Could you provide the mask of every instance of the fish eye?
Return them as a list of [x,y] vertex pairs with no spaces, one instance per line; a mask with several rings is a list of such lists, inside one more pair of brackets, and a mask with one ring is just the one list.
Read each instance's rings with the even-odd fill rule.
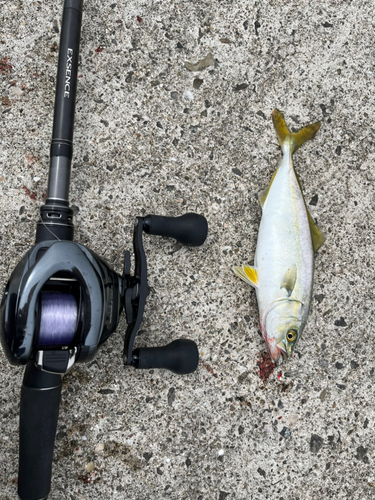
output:
[[288,342],[294,342],[297,336],[297,332],[294,330],[289,330],[287,333],[286,338]]

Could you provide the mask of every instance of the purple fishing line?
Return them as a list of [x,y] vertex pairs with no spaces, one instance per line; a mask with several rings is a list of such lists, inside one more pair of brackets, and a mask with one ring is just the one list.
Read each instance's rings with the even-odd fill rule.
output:
[[53,292],[41,292],[41,317],[39,333],[39,345],[66,345],[70,344],[74,337],[76,332],[77,319],[78,309],[76,300],[73,294]]

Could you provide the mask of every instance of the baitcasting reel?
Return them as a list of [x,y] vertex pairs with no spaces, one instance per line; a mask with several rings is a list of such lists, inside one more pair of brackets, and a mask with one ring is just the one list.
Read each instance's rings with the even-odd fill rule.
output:
[[[166,368],[178,374],[186,374],[195,370],[198,362],[197,348],[192,341],[180,340],[162,348],[148,348],[133,350],[134,339],[141,323],[148,291],[147,280],[147,265],[142,240],[142,233],[172,237],[186,245],[195,246],[203,244],[207,235],[207,220],[201,215],[191,213],[175,218],[151,215],[137,218],[133,239],[135,260],[134,275],[131,274],[130,252],[125,252],[124,270],[122,276],[113,271],[103,259],[84,246],[67,239],[52,239],[56,226],[56,222],[38,223],[36,244],[22,259],[13,272],[6,286],[1,305],[1,330],[3,348],[10,362],[15,365],[23,365],[32,360],[37,368],[45,372],[63,375],[77,362],[87,362],[93,359],[99,347],[117,328],[120,315],[124,308],[128,325],[125,336],[124,353],[124,363],[139,368]],[[40,237],[48,235],[50,239],[46,240]],[[40,209],[43,215],[46,205]],[[64,227],[58,227],[61,233]]]
[[179,339],[164,347],[133,349],[134,340],[141,323],[148,291],[147,280],[147,265],[142,239],[143,233],[172,237],[186,245],[199,246],[205,241],[208,229],[206,219],[201,215],[189,213],[177,218],[152,215],[138,218],[134,230],[133,240],[134,252],[134,272],[131,273],[130,251],[125,253],[124,270],[121,276],[111,269],[103,259],[84,246],[73,241],[73,213],[69,205],[69,190],[79,46],[83,0],[65,0],[61,34],[47,199],[41,210],[36,233],[36,243],[19,262],[7,283],[0,307],[0,337],[5,354],[13,365],[26,365],[21,394],[20,417],[20,439],[18,493],[22,500],[41,500],[47,498],[50,490],[53,451],[60,401],[62,377],[77,362],[88,362],[94,357],[99,347],[116,329],[121,312],[125,311],[128,326],[125,334],[124,351],[124,363],[140,369],[155,368],[166,368],[180,375],[194,372],[198,364],[198,352],[196,344],[191,340]]

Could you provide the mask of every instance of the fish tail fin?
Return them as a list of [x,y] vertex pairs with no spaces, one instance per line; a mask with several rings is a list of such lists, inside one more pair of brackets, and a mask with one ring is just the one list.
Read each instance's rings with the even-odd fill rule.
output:
[[283,151],[288,145],[292,155],[303,143],[312,138],[316,134],[320,127],[321,123],[317,122],[304,127],[296,132],[292,132],[288,127],[282,114],[279,110],[275,109],[272,113],[272,117],[274,125],[275,130],[278,138],[279,143]]

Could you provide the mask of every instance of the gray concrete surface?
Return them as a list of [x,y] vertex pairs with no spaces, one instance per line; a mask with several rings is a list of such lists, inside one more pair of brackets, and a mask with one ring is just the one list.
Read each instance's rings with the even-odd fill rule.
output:
[[[130,249],[134,217],[151,212],[175,216],[193,210],[207,216],[210,234],[203,248],[186,249],[172,241],[145,237],[151,289],[138,346],[161,345],[183,335],[199,343],[200,365],[196,373],[182,378],[166,372],[124,370],[121,357],[125,322],[123,318],[115,335],[105,344],[93,364],[78,366],[65,377],[53,468],[51,499],[323,500],[367,500],[375,498],[374,446],[374,220],[375,141],[373,127],[375,112],[374,72],[375,66],[373,1],[334,1],[150,1],[85,0],[70,203],[75,207],[76,240],[95,250],[120,272],[125,249]],[[15,265],[34,240],[35,224],[46,187],[62,2],[0,1],[1,233],[0,281],[2,289]],[[262,381],[258,365],[266,347],[259,333],[256,296],[232,274],[230,266],[252,261],[261,213],[256,194],[267,186],[280,155],[270,116],[274,106],[282,110],[293,128],[320,119],[323,124],[318,136],[296,153],[295,161],[311,211],[328,240],[317,255],[313,308],[296,356]],[[16,499],[19,401],[22,370],[10,366],[0,351],[0,500]],[[214,63],[194,73],[184,65],[205,59]]]

